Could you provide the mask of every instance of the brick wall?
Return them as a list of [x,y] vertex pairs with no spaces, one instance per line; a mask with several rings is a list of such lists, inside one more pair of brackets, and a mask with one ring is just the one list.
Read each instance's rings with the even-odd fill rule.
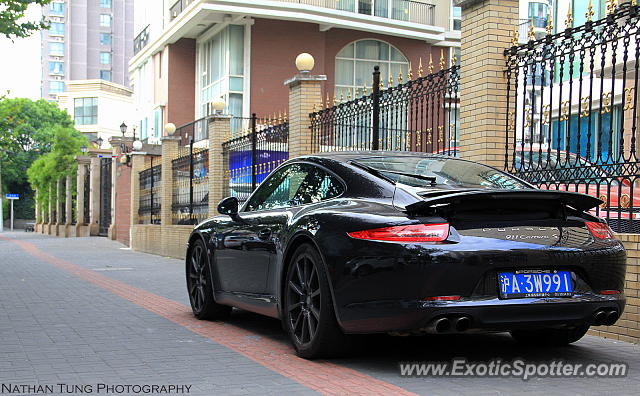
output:
[[627,298],[627,304],[624,313],[614,326],[602,326],[592,327],[589,333],[593,335],[629,342],[640,343],[640,284],[639,280],[640,272],[640,235],[632,234],[619,234],[618,236],[622,241],[627,251],[627,264],[625,288],[625,294]]
[[190,234],[193,229],[192,225],[171,225],[167,226],[157,225],[131,225],[131,246],[133,250],[153,254],[180,259],[184,259],[186,252],[186,245]]
[[114,164],[116,173],[115,192],[115,208],[114,239],[128,246],[130,245],[131,205],[131,167],[115,162]]
[[[318,75],[327,75],[328,79],[324,87],[328,87],[329,95],[333,98],[335,59],[337,53],[348,44],[354,41],[364,39],[378,39],[389,43],[399,49],[412,64],[414,75],[417,75],[419,58],[422,57],[424,69],[426,73],[429,56],[432,52],[434,64],[438,68],[441,47],[432,46],[424,41],[354,30],[333,28],[323,32],[319,30],[317,24],[299,22],[263,19],[258,18],[252,27],[251,44],[251,111],[260,115],[269,115],[287,109],[287,101],[288,89],[282,83],[297,73],[294,61],[297,55],[303,52],[308,52],[314,56],[315,66],[312,73]],[[448,60],[448,49],[444,49],[444,55]],[[326,88],[323,92],[323,98],[327,98]],[[370,90],[371,80],[367,84]]]

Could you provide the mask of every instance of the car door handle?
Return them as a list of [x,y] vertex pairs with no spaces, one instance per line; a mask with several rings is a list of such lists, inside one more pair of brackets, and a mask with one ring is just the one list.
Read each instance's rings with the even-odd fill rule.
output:
[[270,229],[266,228],[267,229],[263,229],[258,232],[258,238],[262,240],[266,240],[270,238],[272,232]]

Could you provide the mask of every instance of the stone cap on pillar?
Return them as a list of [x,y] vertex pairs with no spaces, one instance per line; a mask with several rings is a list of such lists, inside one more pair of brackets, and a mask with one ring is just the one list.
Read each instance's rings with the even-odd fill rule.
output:
[[75,157],[76,161],[80,164],[90,164],[91,158],[90,156],[84,155],[80,155],[82,156],[77,156]]
[[212,121],[212,120],[225,119],[229,119],[233,118],[233,115],[229,114],[212,114],[208,116],[208,119]]
[[481,2],[484,0],[453,0],[453,5],[458,7],[465,8]]
[[300,84],[301,82],[308,81],[327,81],[327,75],[312,75],[309,73],[302,72],[285,81],[283,85],[290,87],[290,88]]
[[161,141],[177,141],[181,140],[181,137],[177,136],[163,136],[162,138],[161,136]]

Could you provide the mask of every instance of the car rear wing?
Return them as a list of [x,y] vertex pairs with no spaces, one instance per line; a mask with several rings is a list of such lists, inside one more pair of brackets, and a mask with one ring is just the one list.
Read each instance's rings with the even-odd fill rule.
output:
[[550,204],[555,203],[560,203],[564,205],[580,211],[587,211],[603,203],[600,199],[585,194],[573,192],[541,190],[473,190],[460,192],[452,191],[451,193],[422,197],[422,200],[411,204],[405,207],[406,212],[410,214],[419,214],[441,206],[453,206],[459,208],[468,204],[481,204],[485,203],[492,206],[499,205],[511,206],[519,205],[526,209],[526,204],[531,202],[542,203],[547,200]]

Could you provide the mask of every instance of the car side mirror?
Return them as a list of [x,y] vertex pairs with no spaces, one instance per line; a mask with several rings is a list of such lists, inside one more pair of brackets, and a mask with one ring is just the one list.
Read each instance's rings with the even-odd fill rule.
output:
[[239,200],[235,197],[227,197],[220,201],[217,207],[217,211],[221,214],[233,216],[238,214],[239,206]]

